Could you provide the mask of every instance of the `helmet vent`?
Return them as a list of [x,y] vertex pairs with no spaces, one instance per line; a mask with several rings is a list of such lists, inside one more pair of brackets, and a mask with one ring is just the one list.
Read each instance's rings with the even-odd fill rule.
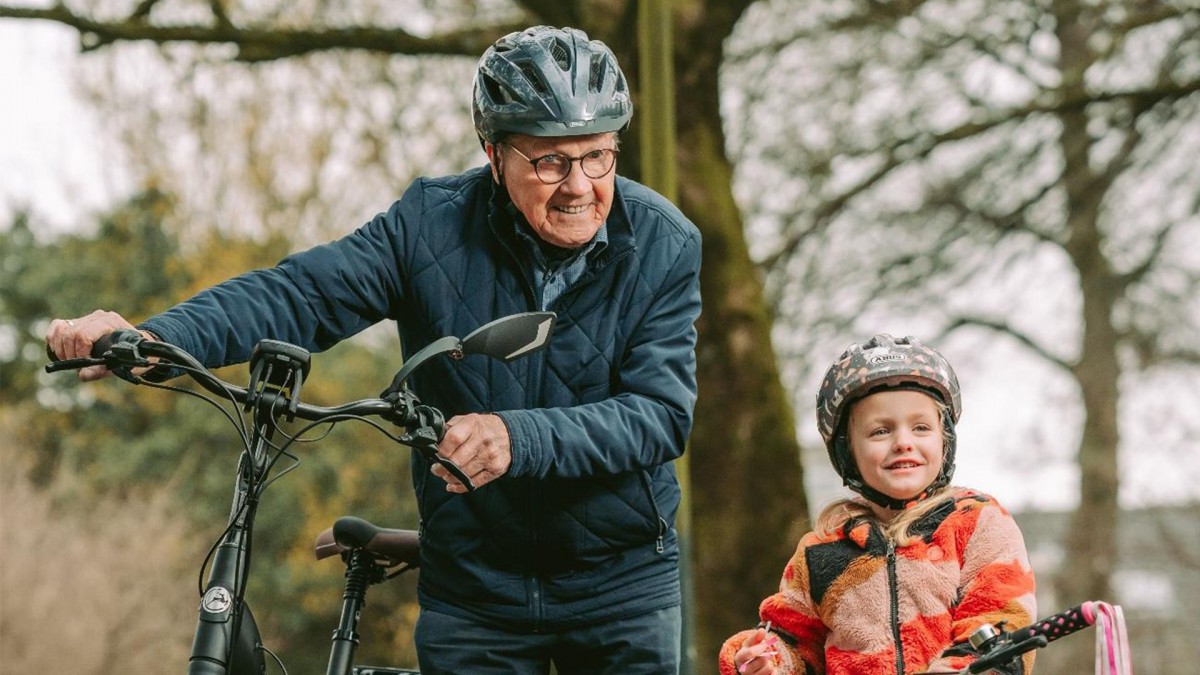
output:
[[606,61],[601,55],[592,55],[589,82],[589,91],[598,92],[602,90],[605,80],[607,74]]
[[547,45],[548,50],[550,51],[551,57],[564,72],[569,72],[571,67],[571,51],[570,46],[565,44],[561,39],[551,39]]
[[489,77],[480,78],[487,92],[488,97],[492,100],[502,105],[512,102],[512,98],[509,94],[508,90],[494,79]]
[[545,95],[548,90],[541,76],[538,72],[534,65],[527,61],[519,63],[519,67],[523,74],[539,95]]

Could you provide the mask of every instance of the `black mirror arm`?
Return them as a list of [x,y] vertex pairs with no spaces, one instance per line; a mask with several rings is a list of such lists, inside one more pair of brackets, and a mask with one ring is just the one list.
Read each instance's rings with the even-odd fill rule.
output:
[[407,360],[393,379],[392,383],[385,389],[381,397],[386,399],[388,394],[392,394],[400,391],[408,377],[423,363],[434,356],[444,353],[453,352],[461,353],[462,342],[459,338],[450,336],[439,339],[431,343]]

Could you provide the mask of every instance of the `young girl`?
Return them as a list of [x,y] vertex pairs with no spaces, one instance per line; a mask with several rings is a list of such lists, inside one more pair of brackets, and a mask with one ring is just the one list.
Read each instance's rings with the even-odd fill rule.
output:
[[[989,495],[948,485],[954,469],[956,423],[962,407],[957,376],[942,355],[912,338],[896,339],[881,333],[862,345],[851,345],[827,372],[817,398],[818,425],[835,470],[860,498],[839,500],[824,508],[813,531],[803,537],[784,571],[778,592],[761,602],[759,628],[738,633],[726,641],[719,656],[722,675],[820,674],[839,675],[909,674],[958,671],[978,657],[966,639],[980,625],[1005,622],[1005,631],[1031,625],[1036,615],[1034,579],[1020,531],[1009,513]],[[1029,653],[1007,673],[1028,673],[1034,658]]]

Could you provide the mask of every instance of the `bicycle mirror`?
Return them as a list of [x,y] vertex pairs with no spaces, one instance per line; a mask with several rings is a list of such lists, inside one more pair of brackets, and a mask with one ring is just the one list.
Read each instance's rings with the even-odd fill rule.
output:
[[475,330],[462,340],[461,350],[463,354],[480,354],[506,361],[512,360],[544,348],[549,342],[556,319],[555,312],[527,312],[497,319]]

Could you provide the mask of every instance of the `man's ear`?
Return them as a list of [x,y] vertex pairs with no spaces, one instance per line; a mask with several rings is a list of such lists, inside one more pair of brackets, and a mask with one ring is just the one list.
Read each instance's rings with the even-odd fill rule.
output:
[[499,153],[496,145],[489,142],[484,142],[484,150],[488,157],[494,181],[498,184],[502,183]]

